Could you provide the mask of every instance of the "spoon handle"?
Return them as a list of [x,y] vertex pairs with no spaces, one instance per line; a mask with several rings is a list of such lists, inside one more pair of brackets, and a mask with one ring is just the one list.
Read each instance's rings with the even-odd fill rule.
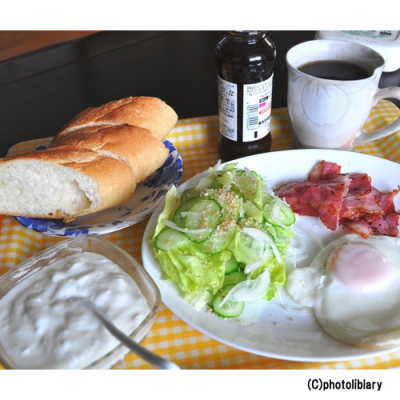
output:
[[123,344],[143,359],[153,365],[160,369],[174,370],[178,370],[180,369],[176,364],[153,353],[148,350],[131,339],[118,329],[98,307],[90,301],[83,298],[75,297],[78,299],[98,317],[101,321],[106,329],[116,338]]

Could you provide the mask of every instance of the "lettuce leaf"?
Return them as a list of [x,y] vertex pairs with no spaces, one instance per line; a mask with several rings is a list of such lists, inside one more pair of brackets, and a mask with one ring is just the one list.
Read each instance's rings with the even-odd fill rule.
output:
[[178,195],[177,188],[173,185],[167,193],[165,199],[165,205],[163,210],[158,217],[157,224],[152,240],[166,227],[163,221],[166,220],[171,220],[176,210],[180,204],[180,196]]
[[186,300],[191,301],[197,294],[201,293],[204,289],[208,289],[211,293],[215,294],[222,284],[225,276],[225,264],[231,257],[231,252],[227,250],[214,254],[207,254],[199,250],[198,244],[190,243],[182,247],[169,251],[155,250],[155,257],[159,263],[164,273],[164,279],[174,281],[182,291]]

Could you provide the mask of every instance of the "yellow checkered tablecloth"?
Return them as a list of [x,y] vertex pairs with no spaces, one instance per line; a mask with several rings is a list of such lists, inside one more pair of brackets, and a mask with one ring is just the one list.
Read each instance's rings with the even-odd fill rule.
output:
[[[166,356],[184,369],[384,369],[400,367],[400,352],[390,352],[382,356],[344,362],[326,363],[311,363],[286,361],[263,357],[247,353],[228,346],[210,338],[194,329],[181,320],[162,304],[155,322],[142,345],[162,356]],[[218,120],[216,116],[180,120],[177,125],[167,138],[177,147],[184,161],[184,169],[182,183],[198,173],[215,164],[218,158],[215,136],[218,129]],[[38,252],[64,239],[49,237],[23,227],[12,218],[3,216],[0,234],[0,274]],[[141,262],[141,243],[148,218],[135,225],[104,236],[134,256],[137,260]],[[292,149],[293,145],[291,124],[286,109],[272,109],[272,151]],[[400,131],[388,137],[365,145],[356,147],[354,151],[381,157],[400,163]],[[373,110],[365,128],[367,130],[374,130],[393,121],[400,116],[400,110],[388,101],[381,101]],[[133,354],[128,354],[122,362],[114,366],[114,369],[148,369],[153,368]],[[48,140],[46,138],[17,144],[10,150],[10,154],[17,154],[34,148]]]

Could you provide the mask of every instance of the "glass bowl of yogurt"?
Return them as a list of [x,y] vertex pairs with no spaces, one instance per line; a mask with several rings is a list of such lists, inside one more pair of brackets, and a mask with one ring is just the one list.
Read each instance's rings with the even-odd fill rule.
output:
[[153,324],[161,301],[159,289],[143,267],[125,251],[111,242],[98,236],[88,235],[81,235],[52,246],[14,267],[0,278],[0,364],[7,369],[101,369],[110,368],[122,359],[130,351],[115,339],[92,313],[73,297],[82,297],[95,303],[121,331],[137,342],[143,340]]

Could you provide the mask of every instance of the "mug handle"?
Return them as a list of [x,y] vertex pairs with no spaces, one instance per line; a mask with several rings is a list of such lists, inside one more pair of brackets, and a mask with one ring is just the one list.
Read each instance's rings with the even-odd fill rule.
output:
[[[352,146],[354,146],[385,137],[399,130],[400,130],[400,117],[393,122],[373,132],[368,133],[361,131],[354,141]],[[374,97],[374,101],[373,105],[375,106],[379,100],[393,98],[400,100],[400,87],[390,87],[382,89],[378,89]]]

